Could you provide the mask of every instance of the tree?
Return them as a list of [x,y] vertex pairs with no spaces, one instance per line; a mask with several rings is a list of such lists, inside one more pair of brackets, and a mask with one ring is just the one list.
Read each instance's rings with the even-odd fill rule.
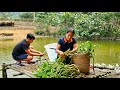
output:
[[21,14],[18,16],[22,19],[33,19],[34,15],[33,16],[33,12],[25,12]]
[[12,13],[10,12],[0,12],[0,19],[11,19],[12,17]]

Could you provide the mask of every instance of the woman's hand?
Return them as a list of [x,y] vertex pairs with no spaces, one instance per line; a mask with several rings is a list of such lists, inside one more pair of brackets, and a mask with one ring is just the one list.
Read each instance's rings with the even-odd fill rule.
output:
[[65,52],[60,51],[60,53],[59,53],[62,58],[65,58],[67,56],[63,53]]

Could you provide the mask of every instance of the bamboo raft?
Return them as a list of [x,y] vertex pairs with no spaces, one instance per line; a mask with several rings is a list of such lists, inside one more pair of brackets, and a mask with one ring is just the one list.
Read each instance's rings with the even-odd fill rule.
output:
[[[93,67],[91,64],[90,67],[90,71],[88,75],[85,75],[84,79],[85,78],[120,78],[120,67],[116,66],[114,66],[106,65],[106,66],[101,64],[97,65],[99,64],[95,64],[94,67],[94,71],[93,72]],[[42,65],[43,62],[40,62],[38,61],[37,63],[33,64],[27,64],[24,66],[19,66],[15,64],[7,64],[3,63],[2,68],[2,76],[3,78],[7,78],[7,69],[11,69],[16,71],[20,73],[12,76],[23,75],[23,74],[29,76],[31,78],[38,78],[36,77],[31,73],[35,70],[37,70],[37,68],[38,62],[40,64],[41,63]]]

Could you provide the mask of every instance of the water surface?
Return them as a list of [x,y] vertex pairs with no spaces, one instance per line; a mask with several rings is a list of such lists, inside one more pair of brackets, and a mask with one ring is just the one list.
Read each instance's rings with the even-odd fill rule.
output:
[[[99,40],[101,41],[92,41],[93,44],[96,45],[95,52],[96,55],[94,55],[95,63],[100,63],[111,64],[115,65],[116,63],[120,65],[120,41],[103,41]],[[14,39],[1,39],[0,42],[0,64],[5,63],[11,63],[15,62],[12,58],[12,50],[13,48],[17,43],[23,39],[24,38],[16,38]],[[42,38],[36,38],[32,44],[30,45],[34,46],[34,48],[42,52],[46,51],[45,50],[44,46],[47,44],[54,43],[55,43],[59,40],[56,38],[45,37],[47,38],[43,37],[40,37]],[[85,41],[83,41],[77,40],[79,45],[83,42]],[[92,63],[92,58],[91,61]]]

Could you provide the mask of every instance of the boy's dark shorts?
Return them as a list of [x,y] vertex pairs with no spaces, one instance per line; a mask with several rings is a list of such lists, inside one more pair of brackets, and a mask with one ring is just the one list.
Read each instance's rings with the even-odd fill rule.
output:
[[14,59],[18,61],[19,60],[23,60],[27,58],[28,56],[28,54],[22,54],[18,56],[13,56],[13,60]]

